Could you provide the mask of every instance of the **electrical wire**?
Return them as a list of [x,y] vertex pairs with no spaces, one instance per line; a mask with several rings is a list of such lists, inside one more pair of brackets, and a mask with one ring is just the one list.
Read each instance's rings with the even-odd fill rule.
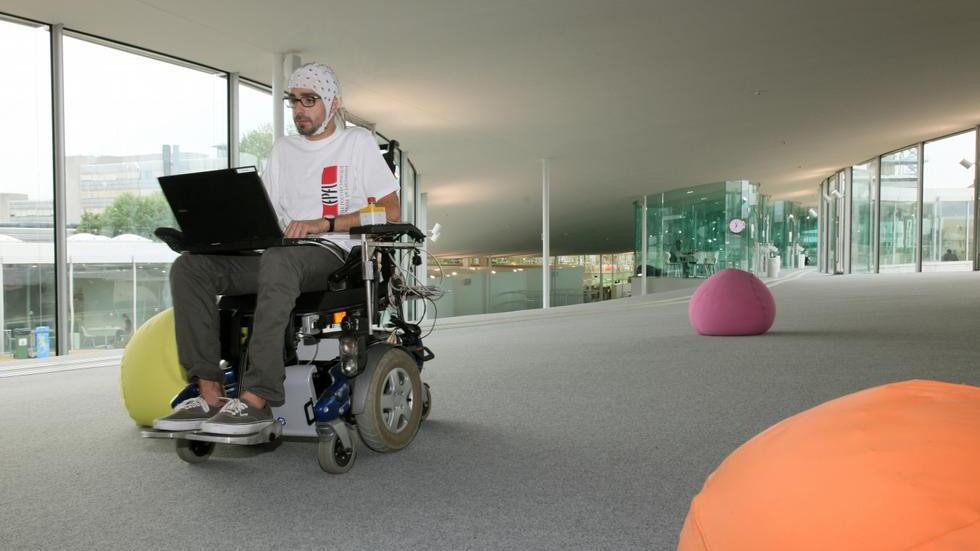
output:
[[[407,298],[412,297],[422,300],[423,307],[422,320],[428,313],[428,302],[432,303],[434,312],[432,325],[424,337],[428,337],[433,332],[438,319],[438,311],[435,301],[445,296],[445,290],[439,287],[422,284],[412,270],[403,266],[395,259],[390,251],[385,252],[397,272],[388,278],[387,292],[390,305],[399,304]],[[440,284],[442,280],[442,268],[437,258],[426,251],[427,255],[433,258],[439,268],[440,274]],[[405,275],[415,281],[416,285],[405,285]],[[394,300],[397,295],[399,301]],[[406,255],[406,259],[411,257]]]
[[321,339],[317,338],[316,341],[315,349],[313,355],[310,360],[305,363],[300,365],[307,366],[308,366],[312,364],[315,360],[317,356],[320,342]]

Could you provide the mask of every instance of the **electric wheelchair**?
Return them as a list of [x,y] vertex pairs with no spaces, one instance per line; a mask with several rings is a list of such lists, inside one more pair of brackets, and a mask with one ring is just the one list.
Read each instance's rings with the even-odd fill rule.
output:
[[[329,277],[329,290],[304,293],[298,297],[284,338],[285,404],[272,408],[276,422],[253,435],[227,436],[195,431],[143,430],[142,437],[175,439],[178,457],[193,464],[207,460],[218,443],[246,445],[277,445],[281,436],[318,438],[318,465],[326,472],[336,474],[349,471],[357,458],[356,438],[373,451],[384,453],[393,452],[408,446],[433,407],[429,385],[420,381],[423,365],[435,356],[422,342],[421,328],[405,320],[405,297],[425,297],[405,278],[399,262],[409,260],[413,266],[420,266],[425,234],[409,223],[353,227],[350,235],[362,243],[348,254],[342,267]],[[256,300],[256,295],[222,296],[218,301],[220,317],[221,366],[225,367],[225,392],[230,399],[238,397],[238,384],[248,360],[249,341]],[[313,238],[284,240],[284,245],[320,246],[340,256],[344,251],[328,241]],[[180,232],[163,227],[155,233],[173,249],[180,253]],[[332,360],[319,360],[322,344],[327,339],[339,340],[338,353]],[[174,397],[170,407],[198,395],[197,385],[192,382]]]

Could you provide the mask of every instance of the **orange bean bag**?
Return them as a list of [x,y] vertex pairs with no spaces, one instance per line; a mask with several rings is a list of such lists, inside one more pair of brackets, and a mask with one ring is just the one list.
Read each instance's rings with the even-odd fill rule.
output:
[[933,381],[913,380],[876,387],[836,399],[777,423],[739,447],[709,476],[702,490],[693,500],[680,536],[678,551],[815,551],[980,550],[980,388]]

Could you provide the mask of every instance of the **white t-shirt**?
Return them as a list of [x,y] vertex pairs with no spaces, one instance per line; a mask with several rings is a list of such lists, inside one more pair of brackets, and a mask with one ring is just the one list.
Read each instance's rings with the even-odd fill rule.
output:
[[[302,136],[286,136],[275,142],[262,177],[282,228],[294,220],[310,220],[356,212],[368,204],[368,197],[379,199],[393,192],[397,192],[399,187],[372,134],[365,129],[354,127],[337,130],[327,139],[312,141]],[[321,235],[349,250],[357,243],[345,231]]]

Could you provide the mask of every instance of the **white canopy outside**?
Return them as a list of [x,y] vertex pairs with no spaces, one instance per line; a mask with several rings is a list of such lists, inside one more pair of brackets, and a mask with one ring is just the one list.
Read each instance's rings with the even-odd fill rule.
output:
[[[73,235],[68,238],[68,263],[95,263],[116,264],[136,262],[141,263],[171,263],[178,255],[165,244],[130,234],[122,235],[112,238],[83,233]],[[0,235],[0,264],[54,264],[54,247],[52,242],[23,242],[12,238],[4,239],[10,236]]]

